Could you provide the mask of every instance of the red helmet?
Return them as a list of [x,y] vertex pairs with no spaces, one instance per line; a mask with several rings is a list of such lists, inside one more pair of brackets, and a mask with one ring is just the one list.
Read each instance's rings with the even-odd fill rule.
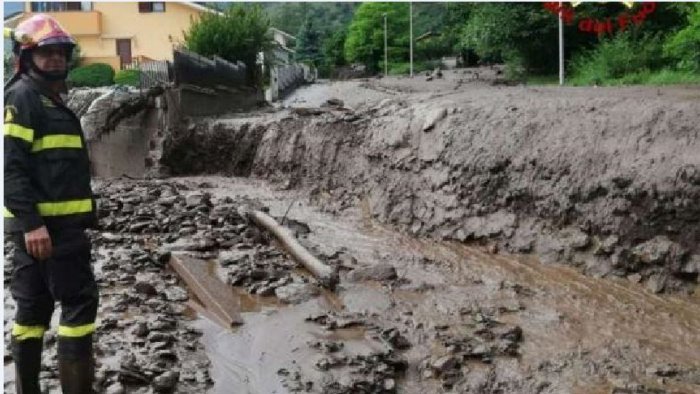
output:
[[67,31],[52,17],[44,14],[37,14],[21,22],[14,31],[15,40],[20,44],[15,49],[20,53],[25,50],[48,45],[62,44],[68,47],[68,54],[76,46],[75,41]]

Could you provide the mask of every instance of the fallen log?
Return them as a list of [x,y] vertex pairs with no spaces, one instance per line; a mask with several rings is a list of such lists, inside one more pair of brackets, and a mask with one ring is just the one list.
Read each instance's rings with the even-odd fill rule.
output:
[[250,211],[247,216],[258,226],[272,233],[291,257],[301,264],[317,278],[327,288],[333,289],[339,280],[338,273],[331,267],[325,264],[315,257],[295,239],[289,230],[279,224],[271,216],[259,211]]

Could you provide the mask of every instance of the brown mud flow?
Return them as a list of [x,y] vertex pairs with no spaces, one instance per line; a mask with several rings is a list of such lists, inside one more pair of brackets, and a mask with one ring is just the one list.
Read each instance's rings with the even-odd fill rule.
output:
[[[344,92],[350,104],[334,99],[319,107],[312,107],[323,95],[323,85],[309,88],[308,101],[301,91],[289,103],[303,107],[277,113],[212,119],[188,119],[165,140],[163,162],[177,175],[222,173],[266,179],[290,189],[307,190],[316,205],[330,211],[341,211],[366,198],[373,205],[373,218],[400,231],[441,240],[496,243],[500,249],[515,253],[534,253],[547,262],[568,263],[593,276],[624,277],[645,283],[655,292],[691,291],[697,283],[700,260],[700,154],[700,132],[696,126],[700,111],[698,87],[665,89],[643,88],[601,89],[501,87],[469,82],[469,76],[458,70],[432,85],[424,81],[392,78],[325,87],[330,92]],[[465,86],[456,91],[449,86]]]
[[[543,263],[532,257],[493,253],[484,247],[417,238],[401,234],[371,220],[371,209],[350,209],[339,215],[323,213],[303,202],[303,194],[275,189],[259,181],[216,177],[182,178],[214,184],[213,195],[258,198],[277,217],[288,211],[288,219],[305,222],[311,229],[306,242],[318,246],[316,253],[328,256],[339,250],[354,257],[361,265],[380,265],[388,263],[396,267],[398,278],[391,280],[351,281],[352,271],[345,275],[337,295],[339,303],[322,296],[298,305],[261,307],[258,313],[243,313],[245,324],[228,334],[209,322],[196,322],[204,332],[203,340],[213,364],[214,392],[225,392],[225,387],[238,387],[249,392],[295,392],[282,385],[277,370],[298,370],[306,380],[315,383],[308,391],[323,392],[317,356],[307,344],[320,339],[347,343],[344,351],[377,338],[365,325],[395,325],[412,346],[399,352],[408,363],[408,369],[397,377],[398,392],[533,392],[550,393],[628,392],[696,393],[700,387],[700,359],[696,350],[700,345],[700,300],[697,296],[655,295],[643,286],[624,279],[604,279],[587,276],[570,267]],[[454,344],[467,340],[483,321],[518,327],[523,331],[517,357],[501,356],[460,358]],[[364,313],[363,326],[341,333],[330,331],[304,320],[310,314],[337,311],[341,305],[343,314]],[[455,380],[429,364],[454,353],[458,357],[449,374],[459,371]],[[351,373],[340,371],[338,381]]]

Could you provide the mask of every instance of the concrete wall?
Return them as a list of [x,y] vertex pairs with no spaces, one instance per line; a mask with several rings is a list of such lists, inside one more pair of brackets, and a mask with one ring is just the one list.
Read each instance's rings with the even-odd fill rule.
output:
[[270,71],[270,87],[266,93],[266,99],[269,101],[275,101],[282,98],[289,93],[304,83],[309,83],[315,81],[317,76],[317,71],[306,65],[298,63],[294,64],[273,66]]
[[263,91],[251,88],[231,89],[210,89],[186,85],[182,85],[175,90],[180,110],[181,116],[199,116],[216,115],[234,111],[249,110],[257,106],[264,101]]
[[101,178],[118,177],[124,175],[135,177],[142,177],[146,169],[146,162],[149,151],[149,143],[159,129],[158,119],[158,111],[151,110],[145,111],[122,123],[112,132],[104,135],[99,139],[88,143],[92,167],[93,175]]

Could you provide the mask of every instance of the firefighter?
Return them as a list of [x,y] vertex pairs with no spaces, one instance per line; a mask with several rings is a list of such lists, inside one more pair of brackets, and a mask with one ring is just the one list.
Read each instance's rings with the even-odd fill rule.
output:
[[67,68],[75,43],[72,37],[50,16],[38,14],[19,24],[13,35],[15,40],[14,51],[18,59],[14,76],[5,87],[4,130],[4,207],[5,231],[15,244],[11,290],[17,306],[12,332],[12,350],[16,371],[16,384],[18,393],[40,393],[39,377],[44,332],[49,326],[56,302],[60,302],[61,314],[58,329],[58,364],[62,393],[72,394],[92,393],[94,367],[92,338],[98,304],[98,291],[90,263],[91,245],[85,230],[96,225],[96,207],[90,184],[90,163],[79,119],[63,103],[60,94],[64,90]]

